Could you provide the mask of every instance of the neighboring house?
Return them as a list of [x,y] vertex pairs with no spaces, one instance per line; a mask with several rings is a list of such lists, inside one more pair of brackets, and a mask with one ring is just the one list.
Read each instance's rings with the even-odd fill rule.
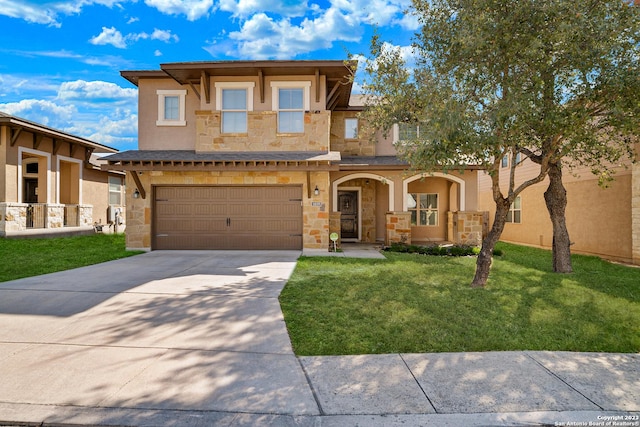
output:
[[[640,264],[640,164],[627,162],[626,167],[618,167],[615,179],[607,188],[598,187],[598,180],[589,169],[565,170],[563,174],[563,181],[567,191],[568,204],[566,210],[567,226],[572,243],[571,250],[575,253],[596,255],[608,259],[628,263]],[[504,241],[551,249],[553,235],[551,223],[544,199],[544,194],[548,185],[548,179],[524,190],[512,206],[501,239]],[[492,199],[491,182],[490,177],[482,171],[480,179],[479,200],[480,208],[489,211],[492,221],[495,214],[495,204]],[[518,183],[534,176],[538,167],[526,159],[517,167],[516,182]],[[509,172],[509,158],[503,158],[502,163],[501,184],[506,188]],[[636,148],[636,152],[640,152],[640,143]]]
[[139,150],[126,151],[108,157],[104,170],[127,170],[127,247],[133,249],[286,249],[330,248],[330,233],[336,232],[342,241],[427,243],[434,242],[479,243],[489,214],[478,212],[477,190],[478,170],[470,167],[463,173],[415,174],[397,158],[393,143],[408,129],[398,129],[391,138],[374,141],[365,136],[366,124],[359,122],[358,114],[363,108],[351,94],[350,68],[356,64],[342,61],[231,61],[227,62],[191,62],[162,64],[159,71],[122,71],[121,75],[139,88]]
[[120,231],[124,231],[124,173],[115,171],[106,172],[101,170],[97,156],[115,153],[119,150],[48,127],[0,112],[0,237],[72,234],[92,231],[96,222],[105,225],[111,224],[110,230],[114,232],[116,223]]

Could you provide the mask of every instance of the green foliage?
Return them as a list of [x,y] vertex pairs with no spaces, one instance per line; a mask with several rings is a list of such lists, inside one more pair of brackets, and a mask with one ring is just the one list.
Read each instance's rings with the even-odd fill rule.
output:
[[296,355],[307,355],[532,350],[638,353],[640,345],[640,269],[613,264],[594,257],[573,255],[574,273],[563,275],[552,273],[550,251],[500,243],[497,248],[505,253],[494,261],[492,276],[485,289],[468,288],[468,278],[474,268],[474,259],[470,257],[433,257],[402,253],[385,252],[386,260],[302,257],[279,298]]
[[62,238],[30,239],[0,239],[0,257],[3,261],[0,265],[0,282],[65,270],[126,257],[139,254],[139,251],[126,251],[125,246],[125,238],[123,234],[96,234],[89,236],[68,237]]
[[418,245],[408,245],[400,243],[392,243],[394,244],[384,249],[389,252],[408,253],[413,253],[425,255],[438,256],[476,256],[479,252],[479,248],[473,246],[463,245],[445,245],[447,246],[433,245],[422,246]]
[[[492,193],[496,208],[495,222],[485,242],[489,254],[502,232],[508,208],[523,190],[544,180],[551,167],[582,165],[590,167],[604,185],[622,160],[634,158],[633,145],[640,133],[640,104],[637,99],[640,88],[640,8],[627,1],[616,0],[585,2],[561,0],[541,1],[484,0],[472,1],[434,0],[413,0],[411,11],[422,25],[414,40],[412,63],[407,63],[407,52],[373,38],[370,57],[365,61],[368,78],[364,85],[367,107],[362,116],[373,129],[388,133],[395,123],[406,123],[420,127],[419,135],[396,145],[399,154],[416,170],[427,171],[461,169],[470,164],[482,166],[492,178]],[[518,154],[540,166],[524,181],[515,180]],[[478,268],[473,285],[485,285],[489,259],[482,252],[478,258]],[[500,184],[500,159],[510,155],[509,179]]]

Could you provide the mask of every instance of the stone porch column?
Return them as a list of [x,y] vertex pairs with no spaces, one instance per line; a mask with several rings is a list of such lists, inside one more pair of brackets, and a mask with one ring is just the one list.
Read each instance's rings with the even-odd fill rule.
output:
[[398,243],[411,244],[411,214],[408,212],[388,212],[386,215],[386,226],[385,245],[388,246],[394,243]]

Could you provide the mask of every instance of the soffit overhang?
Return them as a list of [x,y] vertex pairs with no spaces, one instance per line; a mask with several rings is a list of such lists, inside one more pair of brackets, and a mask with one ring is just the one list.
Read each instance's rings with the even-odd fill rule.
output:
[[338,170],[340,158],[340,152],[218,152],[204,153],[191,150],[130,150],[102,158],[108,163],[101,166],[103,170],[140,171],[259,171],[263,172],[274,171],[331,171]]

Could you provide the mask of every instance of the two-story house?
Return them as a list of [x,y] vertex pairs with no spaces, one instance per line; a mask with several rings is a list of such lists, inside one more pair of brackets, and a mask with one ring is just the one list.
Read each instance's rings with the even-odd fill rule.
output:
[[[598,179],[588,167],[567,168],[563,174],[563,182],[567,192],[566,222],[572,244],[571,248],[572,252],[598,256],[607,259],[640,265],[640,163],[624,160],[616,169],[615,179],[606,189],[598,185]],[[553,243],[553,229],[545,203],[544,195],[549,183],[548,178],[542,182],[525,189],[512,204],[501,239],[508,242],[550,249]],[[479,205],[490,212],[491,220],[495,214],[490,177],[482,172],[479,179]],[[520,183],[538,174],[539,166],[526,159],[516,167],[515,183]],[[510,158],[506,155],[501,162],[502,172],[500,178],[501,186],[507,189],[509,177]],[[635,152],[640,154],[640,144],[635,144]]]
[[329,248],[331,233],[337,233],[342,241],[371,242],[445,242],[479,243],[488,215],[477,211],[478,171],[470,167],[463,173],[425,175],[410,172],[409,167],[397,158],[393,143],[407,129],[398,129],[392,138],[372,140],[357,115],[363,108],[357,96],[352,96],[351,72],[356,63],[337,60],[315,61],[255,61],[162,63],[159,70],[120,72],[139,89],[139,149],[108,156],[105,169],[127,171],[127,248],[143,249],[288,249]]
[[101,171],[99,157],[118,152],[114,148],[37,123],[0,112],[0,237],[37,236],[86,233],[93,232],[95,223],[110,224],[110,231],[124,231],[125,208],[124,203],[124,173],[117,171]]

